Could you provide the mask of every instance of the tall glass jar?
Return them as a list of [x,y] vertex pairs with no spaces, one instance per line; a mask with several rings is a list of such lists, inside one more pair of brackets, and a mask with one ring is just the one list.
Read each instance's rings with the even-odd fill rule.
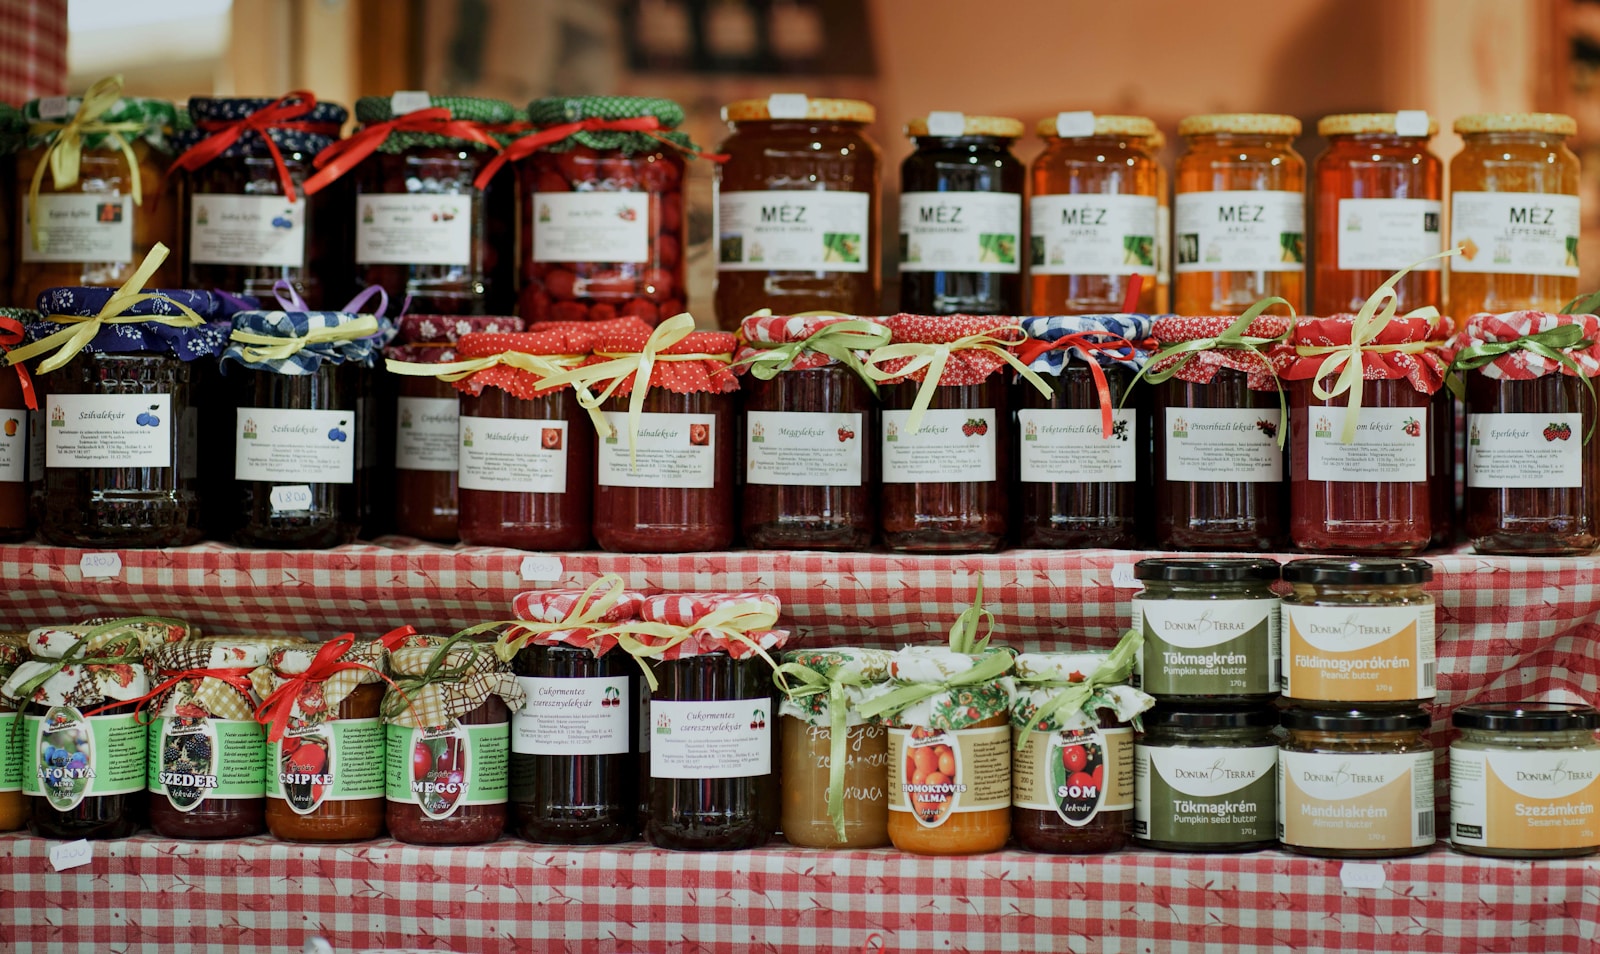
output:
[[[1447,385],[1435,391],[1430,408],[1430,419],[1434,426],[1434,439],[1429,459],[1429,468],[1432,534],[1430,547],[1443,548],[1453,545],[1457,536],[1459,508],[1456,491],[1456,463],[1465,461],[1458,424],[1463,422],[1464,406]],[[1441,316],[1436,322],[1429,338],[1439,350],[1440,359],[1448,361],[1458,347],[1454,340],[1458,324],[1448,316]]]
[[1600,846],[1600,828],[1595,822],[1600,803],[1600,744],[1595,733],[1600,727],[1600,713],[1588,705],[1543,701],[1467,705],[1452,712],[1452,724],[1461,734],[1450,747],[1450,837],[1452,848],[1469,854],[1514,858],[1553,858],[1592,855]]
[[26,827],[29,815],[30,799],[23,792],[23,779],[22,770],[24,755],[22,747],[11,740],[19,740],[19,700],[7,697],[3,688],[18,666],[28,659],[27,633],[5,633],[0,635],[0,832],[19,830]]
[[1465,143],[1450,165],[1451,247],[1462,247],[1462,254],[1451,259],[1449,313],[1462,321],[1479,312],[1501,313],[1526,309],[1555,312],[1578,293],[1579,161],[1564,141],[1577,132],[1576,122],[1568,115],[1538,114],[1477,114],[1458,117],[1453,126]]
[[1335,711],[1287,708],[1280,718],[1286,734],[1279,751],[1278,798],[1279,840],[1283,847],[1297,853],[1340,859],[1369,859],[1407,856],[1425,851],[1435,843],[1434,756],[1427,734],[1432,720],[1423,709],[1388,711],[1343,707]]
[[1283,600],[1283,698],[1312,709],[1358,704],[1392,708],[1425,705],[1437,695],[1437,658],[1434,602],[1422,587],[1434,576],[1430,563],[1414,559],[1321,557],[1295,560],[1282,565],[1282,579],[1293,586],[1293,592]]
[[915,149],[901,164],[900,235],[899,240],[900,310],[916,314],[985,314],[1014,315],[1022,313],[1022,197],[1026,170],[1010,149],[1026,128],[1016,119],[937,112],[909,121],[905,129]]
[[[42,468],[43,461],[33,461],[33,434],[37,425],[33,418],[42,413],[38,408],[30,408],[30,403],[37,404],[37,398],[32,389],[25,367],[12,368],[0,361],[0,542],[21,542],[33,534],[33,520],[29,509],[30,471]],[[33,310],[0,308],[0,355],[23,342],[29,326],[43,317]]]
[[872,105],[854,100],[808,98],[798,94],[775,94],[767,99],[738,101],[724,106],[723,117],[732,130],[719,149],[729,158],[718,169],[718,266],[715,308],[721,327],[735,329],[744,317],[764,308],[781,315],[823,310],[868,316],[880,311],[880,151],[864,131],[876,118]]
[[1265,704],[1277,696],[1280,685],[1280,599],[1271,587],[1279,578],[1279,566],[1274,560],[1254,558],[1148,558],[1135,563],[1134,573],[1144,586],[1132,601],[1132,625],[1142,636],[1133,683],[1164,703],[1204,706],[1246,703]]
[[1292,116],[1261,114],[1218,114],[1187,117],[1178,127],[1187,149],[1178,162],[1174,202],[1176,270],[1174,310],[1181,315],[1236,314],[1259,299],[1273,295],[1286,299],[1297,314],[1305,309],[1305,163],[1291,145],[1302,129],[1300,121]]
[[1134,310],[1147,314],[1155,311],[1157,290],[1158,163],[1147,149],[1148,138],[1157,132],[1154,122],[1144,117],[1067,112],[1040,121],[1036,130],[1046,145],[1031,167],[1030,314],[1103,314],[1119,312],[1128,305],[1128,287],[1136,275],[1141,286]]
[[21,194],[16,189],[16,154],[25,144],[28,124],[19,110],[9,104],[0,104],[0,182],[7,185],[0,189],[0,242],[0,293],[14,295],[13,281],[19,242],[14,223],[19,221],[19,201]]
[[1166,139],[1163,133],[1158,129],[1142,140],[1142,147],[1155,163],[1156,179],[1156,193],[1158,201],[1157,218],[1157,229],[1155,238],[1156,258],[1156,298],[1153,314],[1164,314],[1172,311],[1172,228],[1170,175],[1161,157],[1166,145]]
[[[1392,113],[1331,115],[1318,121],[1318,133],[1328,138],[1327,148],[1315,159],[1313,315],[1324,316],[1358,311],[1370,293],[1392,274],[1442,250],[1443,162],[1429,150],[1429,140],[1438,130],[1437,123],[1420,110]],[[1442,307],[1441,263],[1437,260],[1417,266],[1394,285],[1398,311],[1404,313],[1424,306]]]
[[1134,750],[1134,841],[1140,845],[1167,850],[1198,852],[1252,851],[1276,845],[1276,770],[1278,758],[1277,713],[1273,708],[1157,708],[1142,715],[1142,730]]

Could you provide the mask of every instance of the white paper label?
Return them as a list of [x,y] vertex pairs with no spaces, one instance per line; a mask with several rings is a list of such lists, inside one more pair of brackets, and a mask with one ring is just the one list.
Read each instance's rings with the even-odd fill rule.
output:
[[28,202],[21,202],[22,227],[17,240],[21,247],[23,262],[133,262],[133,220],[136,210],[131,196],[112,193],[56,193],[41,191],[38,197],[39,247],[35,248],[30,226]]
[[565,493],[567,474],[567,422],[464,416],[459,419],[459,485],[462,489],[522,493]]
[[907,427],[910,410],[883,410],[882,465],[882,483],[959,482],[982,482],[996,480],[998,426],[996,412],[991,408],[977,409],[929,409],[923,416],[920,430],[913,435]]
[[957,192],[909,192],[901,195],[901,272],[945,271],[1011,273],[1020,272],[1021,196],[1013,193]]
[[768,109],[769,117],[773,119],[805,119],[809,111],[809,100],[805,94],[787,93],[773,93],[768,98]]
[[459,400],[452,398],[399,397],[397,401],[397,433],[395,465],[397,469],[442,472],[454,472],[458,470]]
[[269,502],[273,514],[309,511],[312,505],[313,499],[310,486],[305,484],[273,486],[269,493]]
[[41,120],[51,120],[65,118],[71,116],[81,104],[81,99],[75,101],[72,97],[62,96],[41,97],[38,102],[38,114]]
[[963,135],[965,131],[966,121],[964,113],[955,111],[930,111],[926,118],[928,135],[935,137],[958,137]]
[[28,480],[32,482],[42,480],[44,476],[47,452],[46,423],[47,411],[32,411],[28,414],[27,421],[29,430],[28,467]]
[[1486,413],[1468,415],[1467,486],[1486,488],[1577,488],[1582,486],[1584,424],[1582,413]]
[[563,574],[563,564],[561,558],[547,555],[530,555],[523,558],[519,567],[519,575],[524,581],[535,582],[550,582],[559,581]]
[[650,700],[652,734],[650,754],[651,776],[655,778],[686,779],[717,779],[759,777],[771,774],[771,744],[773,716],[770,699],[764,698],[718,702],[686,702]]
[[1155,196],[1087,193],[1034,196],[1030,201],[1032,273],[1048,275],[1156,275],[1157,261],[1158,200]]
[[758,271],[866,272],[876,250],[868,247],[870,197],[867,193],[807,190],[721,192],[718,199],[719,235],[718,269]]
[[1091,111],[1064,111],[1058,113],[1056,118],[1057,136],[1061,138],[1080,138],[1094,135],[1096,126],[1096,115]]
[[190,262],[197,264],[225,264],[299,268],[305,266],[305,199],[290,203],[285,197],[276,195],[234,195],[203,193],[192,196],[188,240]]
[[1127,563],[1118,563],[1113,566],[1111,576],[1111,584],[1117,588],[1140,589],[1143,584],[1137,578],[1133,564]]
[[512,718],[512,751],[519,754],[540,755],[601,755],[624,754],[630,751],[628,679],[612,677],[577,678],[516,677],[527,697],[524,705]]
[[599,441],[597,477],[599,486],[709,489],[715,486],[716,420],[714,415],[643,412],[639,417],[637,448],[630,461],[628,419],[627,412],[607,411],[604,416],[612,429],[612,436]]
[[1462,254],[1451,259],[1451,271],[1458,272],[1520,274],[1577,277],[1579,273],[1577,254],[1580,231],[1579,197],[1572,195],[1508,192],[1452,192],[1451,246],[1465,246]]
[[1296,272],[1304,270],[1305,210],[1303,193],[1267,189],[1180,193],[1175,196],[1177,272],[1255,271]]
[[50,394],[47,399],[48,426],[46,438],[46,463],[49,468],[150,467],[172,467],[171,394],[121,395],[82,395]]
[[1347,889],[1381,890],[1385,883],[1385,872],[1382,864],[1345,862],[1340,866],[1340,883]]
[[78,840],[52,846],[49,851],[50,862],[54,870],[58,872],[85,865],[90,864],[93,858],[93,843],[87,840]]
[[354,478],[354,463],[358,414],[353,411],[327,410],[293,410],[241,407],[236,410],[236,479],[251,481],[322,483],[352,483]]
[[79,567],[81,575],[86,578],[99,578],[114,577],[120,574],[123,566],[119,554],[115,552],[97,552],[95,553],[85,553],[80,556]]
[[28,480],[27,465],[27,454],[31,438],[28,412],[24,409],[12,409],[0,408],[0,482],[18,483]]
[[472,262],[472,196],[447,194],[367,194],[357,196],[356,241],[356,262],[363,264],[412,264],[466,266]]
[[1070,482],[1131,482],[1136,480],[1136,462],[1139,439],[1135,414],[1133,410],[1113,410],[1111,437],[1105,438],[1101,411],[1097,410],[1071,409],[1022,409],[1017,412],[1020,431],[1020,478],[1022,482],[1045,483]]
[[[1338,203],[1338,268],[1342,270],[1398,270],[1442,250],[1442,202],[1429,199],[1361,198],[1341,198]],[[1442,266],[1438,259],[1415,266],[1415,270],[1439,270]]]
[[864,432],[862,415],[858,413],[836,414],[820,413],[748,411],[746,426],[746,483],[759,485],[861,487]]
[[412,112],[431,108],[431,96],[427,91],[415,90],[401,90],[393,93],[391,97],[391,115],[399,118]]
[[623,262],[644,263],[649,261],[649,194],[641,192],[606,191],[602,192],[540,192],[534,194],[533,260],[537,262]]
[[1314,406],[1309,408],[1308,477],[1314,481],[1351,482],[1425,482],[1428,476],[1428,408],[1361,408],[1354,439],[1349,445],[1341,441],[1348,410],[1342,407]]
[[1171,254],[1171,208],[1165,203],[1158,205],[1156,242],[1158,278],[1159,283],[1170,283],[1172,271]]
[[1199,408],[1167,408],[1164,425],[1165,468],[1167,480],[1199,482],[1277,482],[1282,479],[1283,454],[1277,443],[1278,411],[1265,409]]

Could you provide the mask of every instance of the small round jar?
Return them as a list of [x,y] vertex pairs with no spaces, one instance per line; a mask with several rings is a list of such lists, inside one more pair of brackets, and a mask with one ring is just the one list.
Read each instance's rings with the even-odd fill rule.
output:
[[[864,718],[856,709],[866,692],[888,680],[890,652],[850,647],[786,652],[782,672],[804,669],[821,677],[790,684],[811,688],[810,693],[782,696],[779,703],[780,775],[782,779],[781,832],[790,845],[813,848],[860,849],[888,846],[888,729],[880,720]],[[835,785],[840,798],[843,834],[829,813],[829,799]],[[836,770],[833,761],[833,732],[842,728],[844,763]],[[831,684],[841,683],[844,702],[838,714],[833,709]]]
[[1331,711],[1290,708],[1281,713],[1281,723],[1287,734],[1279,750],[1278,795],[1279,843],[1291,852],[1339,859],[1365,859],[1397,857],[1425,852],[1435,841],[1433,750],[1427,735],[1432,720],[1424,710],[1378,711],[1347,708]]
[[1278,714],[1270,708],[1228,709],[1185,709],[1158,707],[1142,715],[1142,731],[1134,748],[1134,841],[1141,846],[1173,851],[1208,852],[1252,851],[1276,846],[1277,808]]
[[[24,754],[8,746],[0,747],[0,832],[18,830],[26,827],[29,816],[29,797],[22,792]],[[18,666],[28,658],[26,634],[17,633],[0,634],[0,686],[4,685]],[[17,701],[0,692],[0,739],[10,739],[19,729],[18,722]]]
[[854,100],[808,98],[797,94],[777,94],[767,99],[741,100],[724,106],[722,115],[732,131],[717,150],[729,158],[716,169],[719,226],[715,310],[721,327],[732,329],[746,316],[764,308],[781,315],[821,310],[868,316],[880,311],[880,150],[864,131],[876,118],[872,105]]
[[1142,635],[1136,685],[1165,704],[1208,705],[1249,702],[1266,703],[1278,695],[1280,675],[1280,599],[1272,587],[1279,578],[1279,565],[1274,560],[1253,558],[1154,558],[1137,561],[1133,571],[1144,587],[1133,599],[1133,625]]
[[1010,150],[1026,128],[1018,119],[937,112],[907,122],[906,132],[915,150],[901,163],[900,234],[900,310],[912,314],[984,314],[1015,315],[1023,312],[1021,265],[1023,253],[1022,214],[1025,168]]
[[1328,557],[1296,560],[1282,565],[1281,577],[1294,588],[1283,600],[1283,697],[1299,705],[1319,707],[1348,705],[1413,706],[1432,700],[1436,694],[1435,603],[1422,587],[1433,578],[1432,566],[1423,560],[1376,558],[1353,560]]
[[0,542],[21,542],[31,537],[33,526],[29,507],[30,487],[30,471],[43,468],[43,460],[34,461],[32,434],[39,424],[32,419],[42,412],[29,409],[23,386],[24,368],[11,368],[3,363],[3,352],[24,340],[26,326],[40,320],[38,312],[22,309],[0,308]]
[[1592,706],[1560,702],[1528,701],[1469,705],[1454,710],[1451,723],[1461,734],[1450,747],[1450,839],[1452,847],[1465,853],[1506,858],[1552,858],[1591,855],[1600,847],[1600,741],[1596,737],[1600,716]]

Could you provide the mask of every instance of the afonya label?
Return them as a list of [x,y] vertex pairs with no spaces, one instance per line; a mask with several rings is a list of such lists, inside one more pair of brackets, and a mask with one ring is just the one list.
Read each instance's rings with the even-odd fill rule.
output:
[[62,812],[74,810],[87,798],[136,792],[144,789],[147,729],[132,715],[86,717],[74,706],[53,706],[42,716],[24,716],[24,737],[30,741],[25,747],[22,792],[44,797],[52,808]]
[[1279,691],[1279,601],[1275,599],[1226,600],[1155,600],[1134,598],[1134,622],[1143,632],[1140,662],[1140,687],[1153,695],[1203,696],[1258,695]]
[[1005,809],[1011,802],[1010,745],[1010,726],[955,730],[920,727],[889,729],[889,811],[911,812],[922,828],[939,828],[954,814]]
[[1430,845],[1435,841],[1433,758],[1432,751],[1403,754],[1306,753],[1284,750],[1279,755],[1278,792],[1279,839],[1288,845],[1347,850],[1402,850]]
[[1284,617],[1288,641],[1283,674],[1283,693],[1286,698],[1335,702],[1391,702],[1433,698],[1436,694],[1434,607],[1430,602],[1403,606],[1305,605],[1285,604]]
[[181,812],[191,812],[210,799],[260,798],[264,794],[266,755],[264,728],[256,722],[177,716],[157,719],[151,724],[147,791],[165,796],[172,807]]
[[453,719],[446,724],[419,728],[393,724],[387,726],[385,795],[388,801],[417,805],[428,819],[450,818],[463,806],[503,804],[507,799],[509,744],[509,723],[463,725]]
[[1034,731],[1013,758],[1013,806],[1024,809],[1053,812],[1072,827],[1082,827],[1104,811],[1125,811],[1133,808],[1133,733],[1129,727],[1072,729],[1049,732]]
[[1451,840],[1460,845],[1517,850],[1580,848],[1600,845],[1600,752],[1592,749],[1493,751],[1457,747],[1450,748]]
[[268,790],[268,797],[284,799],[295,813],[303,815],[314,813],[324,802],[381,798],[384,794],[384,728],[376,718],[370,719],[347,719],[311,724],[292,719],[283,738],[271,747],[270,758],[273,774]]
[[1136,836],[1156,842],[1202,845],[1245,844],[1273,840],[1276,836],[1276,746],[1258,746],[1234,749],[1152,746],[1135,746],[1135,810],[1133,831]]

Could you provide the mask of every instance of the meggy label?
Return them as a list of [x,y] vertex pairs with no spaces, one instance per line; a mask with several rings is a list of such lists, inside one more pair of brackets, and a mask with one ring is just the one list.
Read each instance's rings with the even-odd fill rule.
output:
[[982,482],[995,480],[997,469],[997,415],[993,408],[976,409],[930,409],[923,415],[918,432],[912,432],[908,425],[910,410],[883,410],[882,415],[882,482],[887,483],[954,482]]
[[803,190],[736,192],[721,191],[718,200],[718,270],[846,272],[866,272],[876,249],[868,248],[868,232],[871,195],[859,192]]
[[651,747],[649,752],[652,778],[681,779],[718,779],[759,777],[771,774],[774,714],[769,697],[739,700],[682,702],[652,699],[650,703]]
[[1298,272],[1304,270],[1305,226],[1305,200],[1302,191],[1238,190],[1234,191],[1180,192],[1175,196],[1174,209],[1178,273],[1240,271]]
[[863,415],[859,413],[832,413],[749,411],[746,415],[746,483],[760,485],[861,487],[864,434]]
[[1276,839],[1276,786],[1277,747],[1215,748],[1149,746],[1141,744],[1134,748],[1134,835],[1154,841],[1183,844],[1243,844]]
[[305,266],[305,200],[291,202],[283,196],[199,194],[192,196],[188,250],[190,262],[197,264],[247,265],[298,268]]
[[901,272],[938,271],[1016,273],[1020,271],[1021,196],[1013,193],[947,191],[902,193],[901,200]]
[[1577,488],[1583,486],[1584,421],[1582,413],[1472,413],[1468,417],[1467,462],[1467,486],[1483,488]]
[[386,728],[385,757],[385,796],[388,801],[415,805],[430,819],[449,818],[462,807],[505,804],[508,794],[509,770],[509,736],[507,723],[465,725],[451,718],[446,724],[423,727],[389,724]]
[[84,395],[50,394],[47,399],[46,466],[52,468],[154,467],[161,468],[172,466],[173,427],[170,394],[120,395]]
[[1349,410],[1343,407],[1313,406],[1305,411],[1309,419],[1308,478],[1314,481],[1347,482],[1425,482],[1428,477],[1428,408],[1390,408],[1368,407],[1360,410],[1353,441],[1345,444],[1342,437]]
[[889,728],[888,790],[890,812],[911,812],[922,828],[938,828],[955,814],[1004,809],[1012,802],[1011,731],[1009,725],[951,731],[927,728]]
[[1172,481],[1205,482],[1255,482],[1276,483],[1282,479],[1284,454],[1277,443],[1278,412],[1264,409],[1202,408],[1169,408],[1165,415],[1163,440],[1166,454],[1166,478]]
[[236,455],[235,478],[239,480],[277,482],[352,483],[354,478],[357,412],[326,410],[290,410],[242,407],[236,410]]
[[1032,197],[1031,202],[1031,274],[1132,275],[1155,276],[1157,268],[1156,232],[1158,224],[1158,202],[1155,196],[1078,193]]
[[1284,658],[1283,693],[1286,698],[1334,702],[1394,702],[1433,698],[1436,694],[1434,606],[1428,602],[1402,606],[1314,605],[1284,604],[1283,611],[1288,643]]
[[[1441,251],[1442,204],[1439,200],[1400,198],[1341,198],[1338,202],[1338,269],[1343,270],[1398,270]],[[1436,259],[1415,266],[1417,270],[1439,270],[1442,264]]]
[[459,486],[464,489],[520,493],[566,493],[568,422],[464,416],[459,419]]
[[1504,750],[1493,751],[1454,745],[1450,751],[1450,837],[1456,844],[1516,850],[1534,850],[1600,846],[1600,749]]
[[629,716],[633,704],[628,695],[628,679],[619,677],[565,678],[517,677],[527,697],[523,707],[513,715],[511,734],[512,751],[517,754],[566,756],[623,754],[630,751]]
[[1577,254],[1580,231],[1579,196],[1516,192],[1482,192],[1452,191],[1451,245],[1463,247],[1462,254],[1451,260],[1451,272],[1472,273],[1497,273],[1578,277],[1579,269]]
[[1126,811],[1134,806],[1133,732],[1128,728],[1092,728],[1030,733],[1022,748],[1013,753],[1012,805],[1024,809],[1055,812],[1060,819],[1074,827],[1082,827],[1104,811]]
[[1143,634],[1139,669],[1142,689],[1153,695],[1231,696],[1268,694],[1278,691],[1280,644],[1278,599],[1228,600],[1153,600],[1134,598],[1134,622]]
[[539,192],[533,194],[533,260],[537,262],[626,262],[643,263],[649,261],[649,192],[597,191],[593,192]]
[[1278,792],[1279,839],[1287,845],[1346,850],[1403,850],[1433,844],[1435,837],[1433,758],[1431,751],[1406,754],[1309,753],[1284,750],[1279,753]]
[[357,197],[356,242],[356,261],[361,264],[417,264],[467,267],[472,261],[472,199],[470,195],[444,194],[363,194]]
[[0,408],[0,482],[24,482],[28,480],[27,457],[30,439],[29,414],[25,409]]
[[1139,438],[1135,412],[1131,410],[1113,410],[1111,434],[1106,436],[1100,410],[1059,409],[1021,409],[1017,413],[1020,436],[1020,480],[1027,483],[1088,482],[1134,482],[1137,478],[1137,454]]
[[445,472],[454,472],[458,469],[459,401],[453,398],[399,397],[397,403],[397,433],[395,465],[397,469]]
[[38,223],[38,244],[36,248],[27,201],[20,202],[22,222],[18,240],[24,262],[133,262],[133,220],[137,210],[130,195],[82,193],[53,193],[41,189],[37,199]]
[[716,419],[713,414],[640,413],[635,446],[630,454],[629,414],[609,411],[603,414],[613,430],[611,436],[599,440],[597,478],[599,486],[711,489],[715,486],[716,439]]

